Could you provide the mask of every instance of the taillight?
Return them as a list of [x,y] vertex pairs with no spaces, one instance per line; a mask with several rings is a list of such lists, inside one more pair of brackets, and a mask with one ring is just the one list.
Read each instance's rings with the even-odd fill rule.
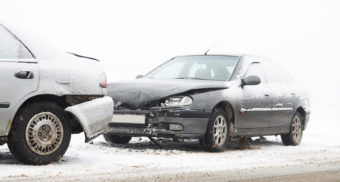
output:
[[105,88],[107,88],[107,77],[105,73],[103,73],[100,77],[100,87]]

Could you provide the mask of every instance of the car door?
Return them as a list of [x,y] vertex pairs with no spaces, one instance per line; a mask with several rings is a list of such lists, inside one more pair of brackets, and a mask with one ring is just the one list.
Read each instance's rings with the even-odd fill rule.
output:
[[9,124],[12,116],[15,111],[18,104],[23,97],[28,94],[38,89],[39,79],[39,75],[38,62],[26,47],[20,42],[18,38],[14,36],[11,32],[1,25],[0,26],[0,136],[4,136],[9,129]]
[[294,113],[294,101],[296,98],[294,89],[291,83],[292,79],[290,75],[282,66],[277,63],[268,60],[264,64],[265,69],[269,88],[272,94],[272,113],[270,127],[288,126],[289,125]]
[[239,119],[237,128],[249,129],[258,128],[264,128],[269,127],[270,122],[270,118],[271,100],[270,91],[266,82],[266,78],[262,63],[258,62],[252,62],[249,66],[243,78],[250,76],[257,76],[261,79],[261,83],[258,85],[245,85],[241,90],[241,95],[239,99],[240,111]]

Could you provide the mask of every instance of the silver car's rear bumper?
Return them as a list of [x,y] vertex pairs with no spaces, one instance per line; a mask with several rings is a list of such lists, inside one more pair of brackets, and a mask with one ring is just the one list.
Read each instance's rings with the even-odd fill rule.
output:
[[86,141],[84,142],[88,142],[90,141],[107,130],[108,128],[108,123],[112,120],[113,106],[113,102],[111,98],[112,97],[105,96],[107,97],[100,98],[90,101],[76,105],[68,107],[64,110],[71,113],[79,122],[84,132],[86,137]]

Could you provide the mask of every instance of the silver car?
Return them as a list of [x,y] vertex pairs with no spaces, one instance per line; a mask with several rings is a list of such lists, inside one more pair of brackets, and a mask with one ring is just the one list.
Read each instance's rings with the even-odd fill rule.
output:
[[87,142],[100,134],[107,129],[108,122],[111,120],[113,111],[113,103],[111,98],[105,96],[107,84],[106,81],[106,76],[98,60],[76,54],[70,53],[59,52],[49,46],[37,41],[34,37],[28,36],[24,33],[10,31],[9,29],[0,24],[0,144],[7,143],[10,150],[17,159],[23,163],[36,165],[47,164],[56,161],[63,156],[67,149],[71,138],[71,133],[78,133],[84,131]]

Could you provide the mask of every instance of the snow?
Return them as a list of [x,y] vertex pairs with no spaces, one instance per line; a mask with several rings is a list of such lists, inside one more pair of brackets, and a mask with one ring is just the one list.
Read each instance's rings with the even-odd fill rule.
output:
[[313,165],[322,166],[326,164],[332,164],[340,159],[340,144],[338,140],[340,136],[338,130],[340,125],[337,114],[340,109],[340,101],[328,99],[312,99],[312,115],[307,129],[303,137],[301,145],[297,146],[283,146],[279,137],[272,136],[268,137],[266,141],[256,141],[252,142],[251,148],[247,150],[238,150],[234,147],[229,149],[222,153],[210,153],[202,151],[197,141],[191,140],[185,143],[181,142],[162,141],[168,145],[164,145],[162,149],[145,138],[133,138],[131,144],[125,145],[113,145],[108,143],[101,137],[97,138],[90,144],[83,143],[84,139],[83,134],[73,135],[69,149],[63,158],[55,164],[50,164],[46,166],[29,166],[23,165],[16,161],[9,152],[6,146],[0,146],[0,180],[28,180],[37,181],[47,179],[51,180],[74,179],[81,181],[86,181],[89,179],[111,179],[120,180],[149,179],[148,177],[156,175],[170,178],[175,180],[168,175],[174,174],[177,179],[181,179],[179,174],[192,173],[196,173],[209,176],[208,172],[221,171],[228,171],[232,174],[240,174],[246,171],[254,171],[284,169],[288,169],[294,166],[298,166],[302,171],[306,166]]

